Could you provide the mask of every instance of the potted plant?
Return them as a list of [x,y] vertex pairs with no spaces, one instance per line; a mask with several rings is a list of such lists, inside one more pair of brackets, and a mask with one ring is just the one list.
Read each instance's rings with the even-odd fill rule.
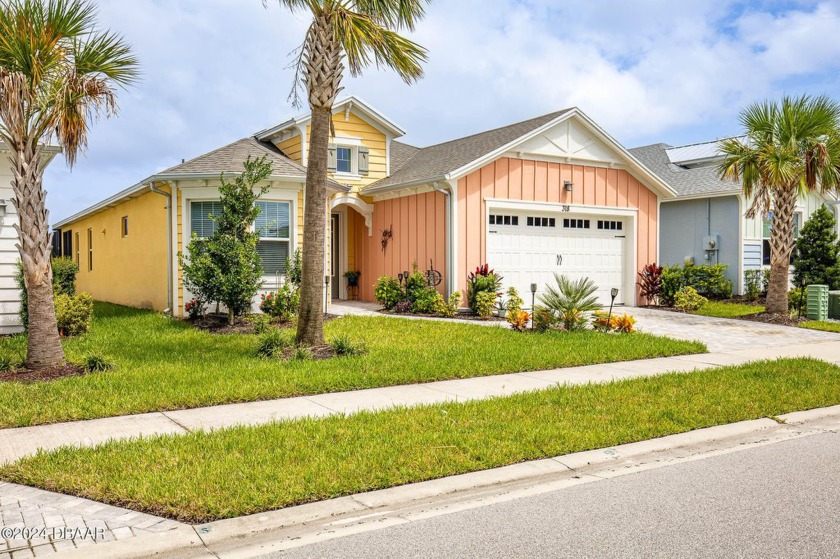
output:
[[347,280],[348,284],[348,287],[354,287],[358,286],[359,278],[362,272],[355,270],[353,271],[349,271],[345,272],[344,276]]
[[508,304],[507,301],[500,299],[498,303],[498,317],[503,318],[505,318],[507,313],[508,308]]

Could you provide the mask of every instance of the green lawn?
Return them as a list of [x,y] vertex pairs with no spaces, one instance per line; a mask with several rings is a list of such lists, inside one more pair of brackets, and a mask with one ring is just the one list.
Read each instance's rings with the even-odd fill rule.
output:
[[556,388],[498,399],[361,413],[345,417],[310,419],[178,436],[161,436],[135,441],[111,442],[89,449],[65,448],[31,457],[0,469],[0,480],[31,485],[192,522],[234,517],[355,493],[668,435],[706,427],[840,403],[840,367],[811,359],[788,359],[681,374],[672,374],[604,384]]
[[830,332],[840,333],[840,323],[836,322],[821,321],[817,321],[806,321],[799,324],[799,327],[808,329],[819,330],[823,331]]
[[747,315],[761,313],[765,311],[765,307],[760,305],[754,305],[716,301],[708,301],[702,308],[690,314],[704,315],[703,316],[726,318],[736,318]]
[[[113,371],[37,384],[0,383],[0,428],[240,402],[515,372],[703,352],[704,345],[641,334],[611,335],[592,332],[574,333],[521,334],[507,329],[466,324],[376,317],[346,317],[328,322],[326,329],[327,338],[344,334],[367,345],[367,355],[320,361],[285,362],[255,358],[256,335],[215,335],[196,330],[191,325],[154,313],[106,304],[96,304],[93,328],[87,336],[65,341],[68,358],[77,360],[90,351],[102,352],[117,365]],[[0,339],[0,351],[22,352],[26,341],[20,337]]]

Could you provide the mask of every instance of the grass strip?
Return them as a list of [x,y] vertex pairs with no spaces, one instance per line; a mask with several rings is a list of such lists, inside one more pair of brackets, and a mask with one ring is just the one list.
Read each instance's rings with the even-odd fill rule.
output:
[[[69,359],[79,360],[91,350],[105,355],[117,365],[113,371],[37,384],[0,383],[0,428],[170,410],[462,378],[706,352],[704,344],[642,334],[610,335],[595,332],[524,334],[501,328],[468,324],[375,317],[349,316],[326,323],[327,340],[343,334],[366,345],[367,355],[319,361],[286,362],[255,358],[258,337],[251,335],[218,335],[200,331],[182,321],[174,320],[157,313],[98,303],[91,332],[86,336],[63,341]],[[26,338],[0,338],[0,351],[23,354]]]
[[612,383],[556,388],[497,399],[355,414],[350,416],[303,420],[179,436],[162,436],[136,441],[112,442],[90,449],[63,449],[30,457],[0,469],[0,479],[75,495],[189,522],[201,522],[244,515],[335,497],[591,449],[601,448],[719,425],[840,403],[840,367],[812,359],[784,359],[682,374],[671,374]]
[[760,305],[753,305],[737,303],[732,303],[716,301],[709,301],[692,314],[712,317],[725,318],[736,318],[748,315],[761,313],[765,311],[765,307]]
[[806,321],[799,324],[799,327],[809,329],[830,332],[840,333],[840,322],[816,321]]

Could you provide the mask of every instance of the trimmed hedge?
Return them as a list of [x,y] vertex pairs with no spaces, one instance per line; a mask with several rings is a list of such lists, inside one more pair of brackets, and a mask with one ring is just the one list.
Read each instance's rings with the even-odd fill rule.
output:
[[725,274],[728,265],[722,264],[708,265],[710,264],[696,265],[687,264],[683,266],[677,265],[664,268],[662,274],[662,290],[660,298],[662,303],[670,306],[674,305],[676,294],[685,287],[692,287],[701,295],[709,299],[726,299],[732,297],[733,287],[732,283]]

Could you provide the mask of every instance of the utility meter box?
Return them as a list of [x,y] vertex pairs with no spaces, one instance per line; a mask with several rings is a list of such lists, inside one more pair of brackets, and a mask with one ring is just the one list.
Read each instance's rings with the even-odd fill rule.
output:
[[718,235],[712,235],[704,237],[704,251],[715,251],[719,250],[719,243],[720,243]]
[[829,286],[815,284],[813,285],[808,285],[806,289],[806,307],[807,317],[811,320],[824,321],[828,319],[829,301]]

